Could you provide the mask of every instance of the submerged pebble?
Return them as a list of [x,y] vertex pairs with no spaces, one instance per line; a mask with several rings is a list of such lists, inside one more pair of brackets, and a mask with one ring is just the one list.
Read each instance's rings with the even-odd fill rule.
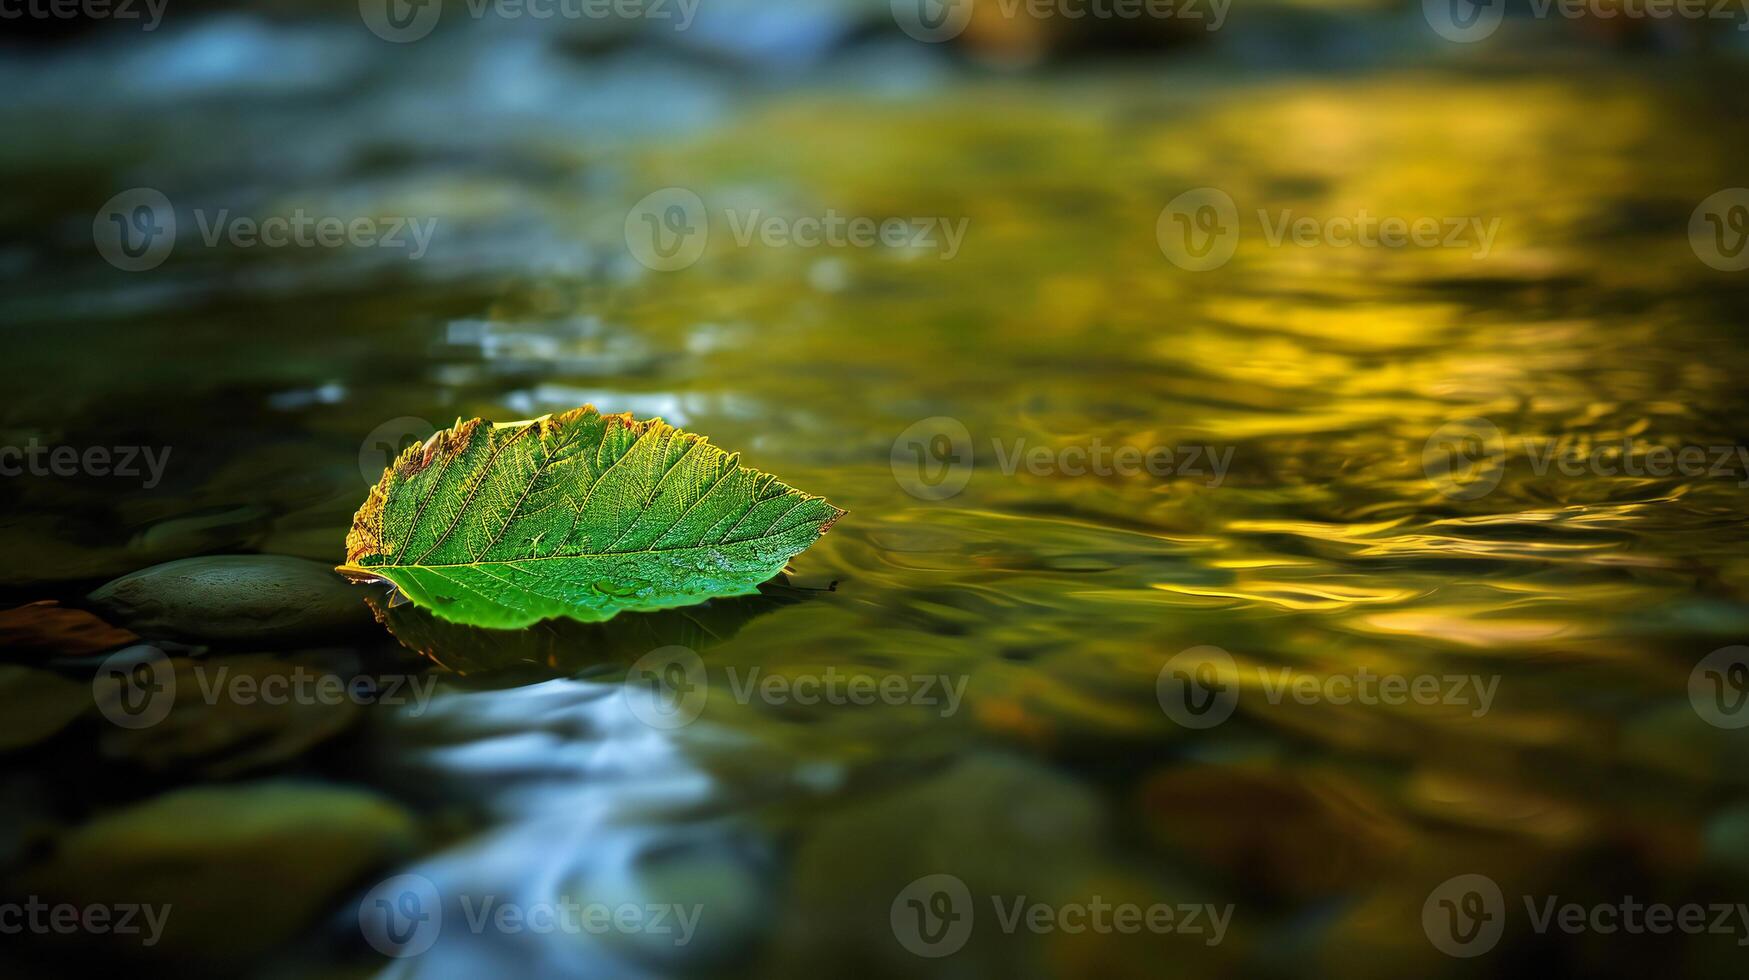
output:
[[[378,689],[371,677],[357,669],[355,657],[312,651],[284,656],[261,654],[230,654],[197,661],[182,657],[166,658],[151,647],[140,647],[146,664],[162,663],[151,698],[160,708],[149,714],[129,707],[127,687],[107,686],[98,693],[100,710],[117,724],[104,726],[99,737],[104,757],[125,762],[133,770],[155,773],[197,772],[211,778],[227,778],[299,759],[312,748],[345,732],[361,714],[361,704],[375,699]],[[414,691],[398,676],[390,692],[391,702],[409,698]],[[151,724],[124,723],[131,716]]]
[[9,751],[33,745],[59,732],[91,706],[88,689],[52,673],[21,666],[0,665],[0,751]]
[[318,638],[369,628],[372,620],[361,591],[348,585],[327,564],[280,555],[236,555],[183,559],[153,566],[111,581],[90,594],[89,599],[110,619],[144,636],[232,642]]
[[385,873],[417,848],[418,831],[412,817],[396,804],[372,792],[288,780],[181,789],[102,814],[60,837],[50,859],[21,873],[22,886],[79,903],[123,900],[150,904],[158,915],[150,936],[162,953],[203,967],[195,972],[231,972],[220,968],[287,942],[374,870]]
[[257,543],[266,529],[271,514],[266,508],[250,505],[179,517],[157,523],[135,536],[128,547],[136,553],[151,558],[165,558],[195,554],[206,551],[248,547]]

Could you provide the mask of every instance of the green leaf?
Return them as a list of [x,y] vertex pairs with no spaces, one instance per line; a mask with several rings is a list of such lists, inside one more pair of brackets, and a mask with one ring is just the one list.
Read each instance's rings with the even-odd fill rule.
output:
[[588,407],[515,424],[464,421],[407,450],[388,468],[355,517],[341,571],[355,581],[389,581],[413,602],[450,622],[510,629],[561,615],[586,622],[607,620],[622,610],[647,611],[695,604],[711,597],[750,594],[844,514],[821,498],[799,492],[767,474],[739,466],[735,456],[660,421],[601,414]]

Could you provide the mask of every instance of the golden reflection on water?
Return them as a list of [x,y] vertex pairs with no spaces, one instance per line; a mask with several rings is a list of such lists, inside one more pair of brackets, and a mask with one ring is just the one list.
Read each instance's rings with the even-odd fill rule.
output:
[[[1537,464],[1546,448],[1733,446],[1742,440],[1744,354],[1729,329],[1742,304],[1705,298],[1721,281],[1691,253],[1685,226],[1694,204],[1729,181],[1730,136],[1696,123],[1693,95],[1637,78],[1458,80],[1413,74],[1377,80],[1257,85],[1234,94],[1092,86],[1067,96],[952,93],[913,111],[794,104],[692,145],[651,151],[646,182],[695,187],[707,201],[765,202],[779,212],[968,216],[965,249],[950,262],[925,254],[738,247],[718,233],[697,267],[653,281],[622,313],[682,333],[698,322],[752,325],[746,343],[715,348],[684,379],[721,442],[755,448],[761,462],[847,507],[852,515],[795,565],[804,576],[841,581],[833,598],[785,611],[781,628],[756,622],[712,654],[724,665],[808,663],[827,642],[845,663],[967,672],[969,721],[988,744],[1072,760],[1095,751],[1132,777],[1116,819],[1140,823],[1169,861],[1184,861],[1239,893],[1350,896],[1327,941],[1351,976],[1425,965],[1417,912],[1430,884],[1481,865],[1513,887],[1585,877],[1600,848],[1638,849],[1653,883],[1694,870],[1700,857],[1670,858],[1712,818],[1696,797],[1741,781],[1737,743],[1693,715],[1683,685],[1696,659],[1745,635],[1742,471],[1704,476],[1569,475]],[[1270,246],[1256,209],[1314,216],[1445,216],[1499,223],[1489,251]],[[1499,696],[1483,718],[1460,706],[1270,703],[1256,678],[1278,669],[1317,679],[1359,672],[1496,676]],[[1231,447],[1225,475],[1105,476],[1001,470],[1006,446],[1085,447],[1094,438],[1107,445]],[[1175,729],[1156,703],[1160,668],[1175,652],[1215,644],[1234,655],[1243,689],[1235,722],[1203,733]],[[1197,186],[1218,186],[1240,203],[1241,242],[1230,264],[1200,275],[1172,267],[1153,238],[1164,202]],[[889,472],[890,441],[912,423],[935,415],[956,418],[971,432],[977,465],[963,493],[942,502],[910,497]],[[1423,449],[1441,425],[1486,417],[1505,436],[1498,488],[1474,498],[1451,497],[1426,468]],[[897,752],[946,750],[941,719],[898,711],[879,722]],[[869,730],[819,711],[808,731],[813,748],[860,745]],[[1230,966],[1268,926],[1212,957]],[[763,404],[765,416],[723,410],[737,398]],[[1122,860],[1088,856],[1090,875]]]
[[[1609,888],[1669,898],[1749,883],[1743,738],[1699,718],[1686,691],[1697,659],[1749,636],[1743,458],[1721,475],[1565,474],[1545,453],[1743,444],[1747,355],[1735,334],[1749,307],[1740,283],[1699,263],[1685,231],[1698,201],[1741,180],[1742,136],[1718,128],[1708,95],[1656,78],[1577,71],[1567,78],[1419,73],[1330,81],[1266,79],[1231,89],[1127,77],[954,86],[921,100],[788,99],[711,134],[622,151],[574,147],[593,183],[567,175],[540,198],[620,256],[626,207],[654,187],[690,187],[712,208],[706,254],[690,269],[491,290],[489,303],[400,294],[275,326],[321,344],[348,396],[311,417],[306,443],[239,432],[188,500],[128,499],[118,520],[140,524],[258,494],[276,509],[261,550],[330,557],[362,492],[351,457],[359,434],[395,416],[519,418],[595,400],[603,409],[663,415],[850,511],[794,568],[794,590],[612,631],[531,630],[515,644],[445,652],[438,634],[412,643],[470,681],[503,658],[560,672],[620,663],[661,642],[699,645],[713,670],[793,676],[824,670],[966,678],[965,709],[743,703],[719,696],[690,743],[735,799],[766,800],[807,770],[825,787],[771,804],[770,820],[796,840],[767,952],[774,974],[926,969],[892,943],[886,902],[911,879],[952,867],[976,892],[1245,902],[1230,941],[1212,950],[1156,936],[1121,945],[1061,934],[1037,942],[1060,973],[1229,975],[1285,966],[1348,977],[1441,971],[1418,918],[1430,886],[1483,869],[1510,894]],[[177,383],[209,399],[184,425],[227,425],[236,392],[218,383],[247,362],[261,388],[311,370],[231,308],[178,313]],[[926,248],[816,249],[737,244],[721,211],[968,219],[963,248],[949,260]],[[1489,249],[1271,246],[1265,225],[1292,216],[1351,217],[1359,214],[1499,221]],[[74,416],[67,391],[140,392],[150,333],[123,322],[74,365],[51,361],[65,339],[28,331],[15,339],[20,368],[69,383],[29,396]],[[1240,242],[1229,264],[1198,274],[1171,265],[1155,237],[1161,207],[1187,188],[1218,186],[1239,203]],[[1472,703],[1340,704],[1271,697],[1271,686],[1361,673],[1494,681],[1486,713]],[[1210,645],[1230,653],[1241,696],[1232,720],[1204,731],[1176,725],[1161,705],[1161,670],[1179,651]],[[942,501],[914,497],[891,463],[897,436],[932,416],[963,423],[976,460],[963,491]],[[1202,471],[1158,476],[1003,467],[1021,448],[1082,449],[1197,447]],[[1450,423],[1480,416],[1499,430],[1498,455],[1463,473],[1498,485],[1458,495],[1428,464],[1428,441]],[[506,208],[525,197],[434,176],[429,210]],[[960,960],[999,974],[1035,968],[1026,944],[970,946]],[[1583,948],[1568,966],[1639,966]],[[109,560],[94,544],[43,560]],[[30,501],[49,511],[103,498]]]

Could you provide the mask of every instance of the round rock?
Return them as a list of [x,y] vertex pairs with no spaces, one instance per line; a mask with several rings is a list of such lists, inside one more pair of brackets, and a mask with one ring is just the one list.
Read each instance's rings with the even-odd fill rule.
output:
[[371,628],[372,619],[361,590],[346,583],[329,565],[305,559],[274,555],[194,557],[156,565],[111,581],[88,596],[111,622],[123,624],[143,636],[219,642],[244,642],[317,639]]

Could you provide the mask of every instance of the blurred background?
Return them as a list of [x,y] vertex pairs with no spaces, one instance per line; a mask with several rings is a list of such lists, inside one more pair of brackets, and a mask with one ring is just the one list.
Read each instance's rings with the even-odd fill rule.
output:
[[[1749,8],[1725,3],[1181,0],[264,0],[0,1],[0,504],[0,963],[10,977],[99,969],[182,976],[1635,976],[1741,976],[1749,947],[1749,640],[1745,354]],[[393,453],[459,418],[521,419],[584,405],[668,419],[850,513],[762,593],[682,611],[497,634],[453,627],[332,577],[352,515]]]

